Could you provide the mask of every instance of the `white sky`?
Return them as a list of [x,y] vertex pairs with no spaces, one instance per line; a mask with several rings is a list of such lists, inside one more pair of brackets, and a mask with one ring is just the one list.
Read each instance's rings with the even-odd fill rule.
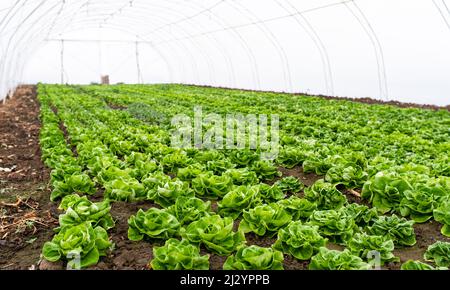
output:
[[[450,26],[446,26],[445,20],[450,23],[450,0],[399,0],[358,0],[357,6],[343,4],[304,13],[300,16],[282,18],[258,25],[245,25],[260,20],[279,17],[333,3],[340,2],[335,0],[226,0],[218,4],[219,0],[193,0],[135,1],[135,7],[122,8],[127,1],[90,1],[98,3],[85,14],[100,15],[99,19],[105,22],[105,14],[116,13],[113,17],[106,17],[110,28],[98,29],[98,21],[92,21],[88,24],[75,21],[60,31],[50,33],[49,38],[123,40],[136,40],[136,33],[155,45],[141,43],[139,47],[142,81],[146,83],[172,82],[204,84],[231,87],[330,94],[340,96],[386,98],[402,101],[443,105],[450,105]],[[137,69],[134,43],[90,43],[65,42],[64,49],[65,82],[74,83],[98,82],[100,73],[109,74],[112,82],[137,83]],[[61,44],[57,42],[46,42],[35,49],[26,63],[22,81],[32,83],[40,81],[54,83],[60,81],[60,60]],[[199,11],[217,4],[209,13],[202,13],[187,21],[183,17],[196,15]],[[328,72],[332,74],[333,92],[324,79]],[[379,77],[379,68],[383,68],[383,58],[387,78]],[[324,65],[324,55],[329,57],[329,72]],[[366,24],[358,9],[359,7],[371,25]],[[227,26],[234,26],[235,30],[217,31]],[[311,36],[312,30],[304,27],[312,27],[319,37]],[[0,36],[0,47],[5,47],[4,37]],[[111,29],[113,25],[131,33]],[[86,1],[66,0],[77,4]],[[187,35],[192,37],[187,40],[179,40]],[[389,94],[384,93],[384,80]],[[353,13],[364,23],[363,27]],[[317,45],[317,40],[322,41],[323,46]],[[76,15],[76,19],[83,19],[82,15]],[[3,14],[0,4],[0,21]],[[442,16],[435,5],[441,8]],[[257,73],[260,85],[256,80]]]

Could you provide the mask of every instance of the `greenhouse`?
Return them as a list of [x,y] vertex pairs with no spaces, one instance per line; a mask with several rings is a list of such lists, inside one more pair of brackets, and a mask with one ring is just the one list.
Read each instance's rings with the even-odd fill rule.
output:
[[[0,270],[259,270],[353,270],[448,270],[450,265],[450,0],[38,0],[5,0],[0,2]],[[260,274],[242,283],[252,285],[268,285],[272,274]],[[178,284],[183,286],[201,283],[183,276]]]

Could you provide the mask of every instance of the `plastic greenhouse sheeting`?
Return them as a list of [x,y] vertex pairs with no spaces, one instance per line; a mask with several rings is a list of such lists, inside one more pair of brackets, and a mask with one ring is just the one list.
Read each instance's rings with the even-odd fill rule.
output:
[[444,105],[450,105],[450,0],[251,0],[2,0],[0,4],[0,100],[21,83],[41,82],[88,83],[99,80],[100,75],[108,74],[113,82],[146,83],[183,83],[277,91],[300,92],[338,96],[362,97]]

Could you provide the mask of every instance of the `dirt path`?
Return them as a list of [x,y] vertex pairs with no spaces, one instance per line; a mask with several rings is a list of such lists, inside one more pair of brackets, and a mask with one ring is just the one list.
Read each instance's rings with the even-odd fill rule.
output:
[[25,86],[19,88],[12,99],[0,105],[0,269],[27,269],[35,267],[39,259],[43,243],[51,238],[56,216],[55,206],[49,202],[49,191],[47,187],[49,172],[41,161],[39,142],[40,123],[39,118],[39,104],[36,98],[36,86]]

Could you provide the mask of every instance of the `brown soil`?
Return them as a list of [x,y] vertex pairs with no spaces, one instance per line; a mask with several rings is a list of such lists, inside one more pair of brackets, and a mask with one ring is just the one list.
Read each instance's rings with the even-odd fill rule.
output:
[[47,185],[49,177],[49,172],[41,161],[41,155],[39,143],[39,132],[40,128],[39,113],[39,105],[37,100],[35,86],[23,86],[18,89],[13,97],[5,103],[0,105],[0,234],[0,269],[25,269],[32,268],[39,259],[43,243],[51,238],[57,217],[55,206],[49,202],[50,191]]
[[[0,232],[0,269],[61,269],[65,266],[61,263],[53,264],[39,261],[42,247],[45,242],[51,240],[53,233],[52,229],[57,226],[57,218],[59,214],[56,208],[56,203],[49,202],[50,190],[48,186],[49,176],[49,170],[42,164],[39,146],[39,137],[40,123],[38,118],[39,112],[39,106],[36,97],[35,87],[28,86],[19,88],[14,97],[0,107],[0,167],[12,172],[0,171],[0,227],[31,217],[32,225],[23,227],[16,226],[14,231],[8,231]],[[100,261],[93,269],[148,269],[148,264],[152,257],[152,247],[161,245],[161,241],[149,241],[133,242],[128,240],[127,235],[128,226],[127,219],[141,208],[145,210],[156,205],[149,203],[127,203],[117,202],[112,205],[111,213],[116,221],[116,227],[110,231],[110,235],[115,244],[115,249]],[[410,259],[423,260],[423,255],[428,246],[439,240],[444,241],[450,241],[441,235],[439,223],[434,222],[415,225],[417,244],[413,247],[395,250],[395,254],[404,262]],[[314,174],[305,174],[300,166],[293,169],[280,168],[284,176],[294,176],[300,179],[306,186],[310,186],[321,177]],[[275,238],[265,237],[259,237],[253,234],[246,234],[248,245],[269,246],[275,242]],[[300,261],[286,255],[284,263],[285,269],[307,269],[309,263]],[[210,261],[211,269],[220,269],[227,258],[209,253],[202,247],[202,254],[210,254]],[[366,203],[353,194],[343,190],[350,202]],[[388,269],[400,269],[400,263],[391,263],[384,268]],[[101,198],[102,194],[100,190],[94,200]],[[343,249],[335,245],[328,245],[334,249]],[[22,202],[14,206],[19,198]]]

